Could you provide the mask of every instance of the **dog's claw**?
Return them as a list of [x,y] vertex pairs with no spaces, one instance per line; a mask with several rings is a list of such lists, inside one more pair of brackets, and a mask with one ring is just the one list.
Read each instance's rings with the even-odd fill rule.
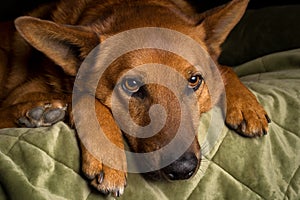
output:
[[117,197],[121,197],[119,196],[123,195],[124,192],[124,188],[120,188],[120,189],[114,192],[113,195],[113,196]]
[[268,123],[271,123],[272,122],[268,115],[266,114],[265,113],[265,117]]
[[91,185],[104,195],[108,195],[110,194],[113,196],[118,197],[122,195],[126,186],[127,180],[127,176],[126,172],[121,171],[110,168],[104,165],[99,161],[93,158],[94,157],[90,157],[89,156],[90,160],[84,162],[83,167],[83,171],[86,177],[91,180]]
[[240,128],[242,132],[246,132],[246,123],[244,119],[240,125],[242,127]]
[[98,183],[101,184],[102,183],[104,178],[104,174],[103,171],[101,171],[98,176]]
[[[104,195],[108,195],[110,194],[115,197],[118,197],[122,195],[126,186],[126,180],[124,184],[124,182],[122,182],[122,177],[120,180],[113,180],[116,181],[113,185],[110,179],[109,181],[110,176],[105,176],[104,172],[100,172],[100,173],[96,178],[92,180],[91,185],[94,187]],[[119,177],[113,177],[117,179]],[[121,181],[121,182],[117,182],[117,181]],[[107,177],[107,181],[106,179]]]

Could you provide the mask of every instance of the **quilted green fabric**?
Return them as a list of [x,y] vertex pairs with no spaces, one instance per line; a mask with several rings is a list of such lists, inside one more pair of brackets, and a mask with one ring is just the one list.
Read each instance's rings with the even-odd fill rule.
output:
[[[242,137],[224,127],[217,142],[210,151],[206,153],[203,163],[196,176],[187,181],[179,181],[170,183],[146,181],[140,174],[129,174],[128,185],[123,196],[118,199],[180,200],[187,199],[193,200],[206,199],[228,199],[232,200],[249,199],[300,199],[300,93],[300,49],[265,56],[240,66],[235,69],[241,77],[242,81],[251,89],[263,105],[272,119],[269,134],[262,138],[251,139]],[[105,197],[90,188],[88,183],[80,173],[80,154],[75,134],[65,123],[58,123],[50,128],[24,129],[0,129],[0,199],[22,200],[27,199],[70,199],[79,200],[114,199],[110,196]],[[207,127],[208,114],[204,115],[201,124],[203,128]]]

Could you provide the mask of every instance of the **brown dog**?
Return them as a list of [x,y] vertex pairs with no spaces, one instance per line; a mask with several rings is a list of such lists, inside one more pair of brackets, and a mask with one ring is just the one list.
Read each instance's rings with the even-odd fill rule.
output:
[[[3,43],[0,50],[0,101],[1,105],[0,116],[0,128],[21,126],[32,127],[49,126],[63,119],[73,127],[74,121],[70,106],[83,117],[75,119],[76,131],[95,136],[98,129],[90,121],[93,117],[90,113],[80,109],[93,102],[96,113],[97,121],[108,139],[120,148],[124,148],[122,134],[124,134],[133,152],[148,153],[160,149],[172,140],[179,128],[179,123],[183,121],[186,137],[192,138],[190,145],[180,157],[170,164],[157,171],[154,175],[172,180],[189,179],[197,170],[201,162],[200,147],[197,140],[197,122],[199,115],[211,109],[213,100],[205,76],[198,71],[196,67],[180,56],[168,51],[152,48],[139,49],[125,53],[113,61],[102,75],[93,95],[84,94],[72,104],[73,85],[80,66],[94,48],[118,33],[136,28],[155,27],[177,31],[191,38],[205,49],[216,63],[220,53],[220,47],[234,26],[238,23],[246,8],[248,0],[235,0],[225,5],[201,14],[192,14],[192,8],[182,8],[172,1],[164,0],[63,0],[56,5],[44,6],[31,13],[31,17],[20,17],[15,22],[16,32],[12,23],[1,23],[1,36]],[[226,92],[227,109],[226,124],[241,134],[248,137],[261,136],[267,133],[269,118],[253,94],[241,83],[231,68],[219,65],[217,69],[223,80],[214,84],[223,84]],[[107,155],[110,150],[103,148],[89,149],[85,142],[82,142],[82,170],[96,188],[103,193],[111,193],[116,196],[122,195],[126,182],[126,165],[124,152],[114,152]],[[128,100],[130,117],[137,125],[144,127],[154,123],[154,129],[159,124],[151,114],[150,107],[159,104],[165,108],[165,123],[156,135],[146,138],[135,138],[130,131],[135,132],[135,127],[128,127],[128,131],[121,131],[112,114],[112,90],[118,91],[114,103],[116,115],[124,115],[126,109],[123,102]],[[178,81],[165,70],[150,70],[153,76],[176,86],[183,99],[191,93],[197,98],[197,104],[184,103],[169,89],[158,84],[146,84],[144,79],[148,76],[131,70],[148,63],[154,63],[168,66],[185,78],[186,83]],[[107,157],[119,165],[118,170],[106,165],[103,160]],[[163,156],[156,156],[150,161],[154,165],[159,165]],[[77,86],[76,91],[89,90],[89,79],[85,86]],[[192,113],[184,113],[182,121],[182,105]],[[102,151],[101,156],[96,157],[92,151]],[[161,35],[156,35],[157,40],[163,43],[164,39]],[[130,71],[131,75],[123,75]],[[191,110],[197,110],[196,114]]]

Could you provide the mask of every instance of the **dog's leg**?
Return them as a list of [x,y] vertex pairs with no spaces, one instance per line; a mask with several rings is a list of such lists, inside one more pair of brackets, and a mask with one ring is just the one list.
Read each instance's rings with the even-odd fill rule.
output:
[[50,126],[55,123],[59,121],[63,121],[66,115],[69,116],[71,109],[71,99],[69,95],[65,95],[56,93],[33,92],[18,96],[12,95],[2,102],[2,108],[0,108],[0,128],[21,127],[29,127],[29,128],[45,126]]
[[244,86],[235,73],[231,68],[223,66],[219,68],[222,75],[224,81],[226,93],[227,106],[226,123],[229,127],[235,130],[239,133],[243,135],[248,137],[261,136],[267,134],[268,128],[268,124],[270,120],[266,112],[263,108],[258,102],[255,96]]
[[20,103],[0,109],[0,128],[23,127],[27,127],[32,128],[36,127],[49,126],[59,121],[63,121],[65,117],[67,109],[68,104],[61,100],[50,100],[48,101],[32,101],[28,102]]
[[8,65],[9,67],[9,55],[10,57],[12,39],[14,35],[14,26],[12,22],[10,21],[6,21],[8,22],[0,22],[0,36],[1,40],[0,49],[0,102],[2,97],[3,99],[5,95],[6,94],[3,94],[4,89],[4,85],[6,84]]
[[[8,61],[7,59],[7,55],[5,51],[1,49],[1,46],[0,48],[0,90],[1,91],[3,91],[5,76],[7,73],[6,74],[6,69]],[[0,101],[2,96],[2,95],[0,91],[0,93]]]
[[[91,179],[91,183],[96,189],[105,194],[111,193],[115,196],[119,196],[123,194],[126,185],[127,173],[126,160],[122,135],[120,130],[115,122],[111,113],[107,107],[97,100],[91,99],[93,97],[84,97],[75,104],[74,109],[79,112],[79,118],[76,120],[76,114],[74,115],[76,128],[81,142],[82,156],[82,169],[87,178]],[[99,141],[98,136],[102,134],[96,125],[100,125],[101,129],[105,136],[112,145],[112,147],[121,150],[108,149],[104,146],[107,141]],[[88,106],[94,106],[95,110],[95,113],[87,112],[82,111],[81,106],[87,107]],[[109,158],[110,163],[109,167],[105,161],[105,158]],[[97,115],[95,120],[93,114]],[[117,170],[112,166],[117,166]]]

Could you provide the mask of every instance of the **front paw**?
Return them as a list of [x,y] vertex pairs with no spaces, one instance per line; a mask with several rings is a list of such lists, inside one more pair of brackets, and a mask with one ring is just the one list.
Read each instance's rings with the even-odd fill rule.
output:
[[127,173],[124,171],[117,170],[109,167],[105,165],[100,161],[98,160],[89,153],[86,150],[83,155],[83,159],[82,168],[83,172],[87,178],[91,180],[91,185],[97,189],[97,190],[106,195],[112,194],[113,196],[118,197],[122,195],[126,186],[127,182]]
[[243,100],[239,102],[234,102],[230,105],[227,105],[227,108],[226,123],[229,127],[233,129],[239,133],[247,137],[251,137],[260,136],[266,135],[268,131],[268,125],[271,121],[266,112],[262,107],[257,101],[253,99],[254,100]]
[[[103,164],[102,169],[103,170],[98,171],[98,173],[93,175],[94,178],[92,178],[91,185],[97,189],[97,190],[106,195],[111,194],[116,197],[118,197],[122,195],[126,186],[127,182],[127,175],[125,172],[113,169],[104,165]],[[90,177],[91,176],[86,173],[85,174]]]

